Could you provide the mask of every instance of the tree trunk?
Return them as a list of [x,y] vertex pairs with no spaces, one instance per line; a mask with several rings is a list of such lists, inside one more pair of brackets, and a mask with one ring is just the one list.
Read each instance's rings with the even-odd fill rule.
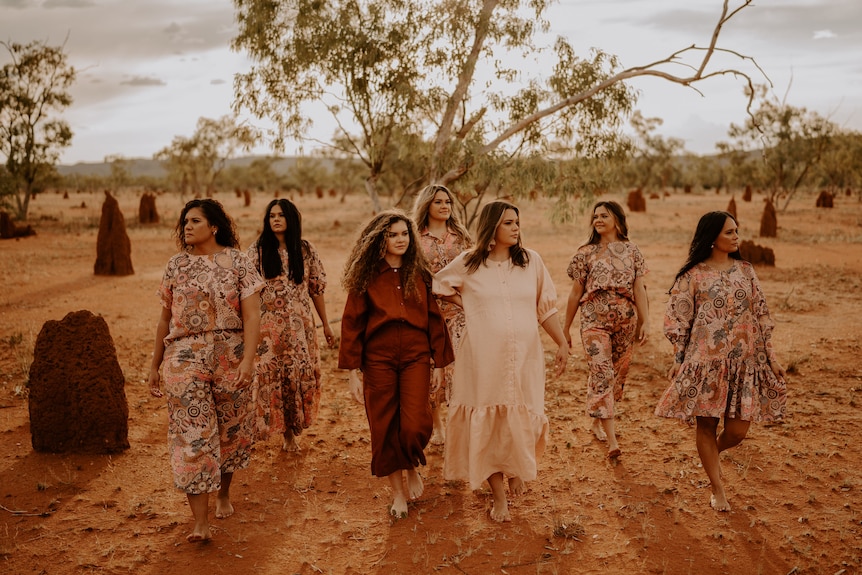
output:
[[371,200],[374,213],[376,214],[382,212],[382,208],[376,185],[377,181],[377,174],[371,174],[365,181],[365,188]]

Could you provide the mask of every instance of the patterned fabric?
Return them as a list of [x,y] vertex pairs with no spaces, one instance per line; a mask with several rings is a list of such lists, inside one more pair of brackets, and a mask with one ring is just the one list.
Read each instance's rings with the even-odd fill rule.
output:
[[[275,434],[280,434],[289,428],[296,436],[316,421],[319,409],[321,382],[321,364],[314,317],[312,313],[312,298],[324,294],[327,282],[325,271],[317,250],[310,243],[306,243],[303,252],[304,276],[302,283],[296,284],[288,278],[288,255],[286,249],[279,250],[283,273],[279,277],[265,280],[265,286],[261,294],[261,338],[258,350],[259,357],[256,372],[257,397],[255,415],[258,437],[264,440]],[[247,252],[255,267],[260,268],[258,246],[256,241]]]
[[[448,264],[461,253],[467,249],[467,245],[458,235],[448,231],[442,239],[435,236],[425,227],[420,233],[419,241],[421,249],[429,265],[431,272],[435,274]],[[453,349],[457,353],[465,326],[465,319],[463,311],[460,307],[436,297],[438,305],[446,323]],[[432,393],[430,397],[432,407],[434,408],[447,402],[451,392],[451,388],[454,375],[454,364],[446,367],[444,371],[445,379],[445,384],[436,394]]]
[[637,245],[630,242],[612,242],[606,245],[591,244],[580,247],[571,260],[567,270],[568,277],[584,285],[584,292],[580,302],[589,301],[593,293],[599,291],[615,292],[634,303],[634,283],[636,279],[645,275],[649,272],[647,265]]
[[592,244],[580,247],[571,260],[567,270],[569,277],[585,287],[580,302],[581,324],[581,337],[589,372],[587,391],[586,413],[591,417],[606,419],[615,417],[615,402],[621,401],[631,361],[637,323],[636,311],[634,305],[634,282],[650,272],[638,247],[630,242],[612,242],[606,245]]
[[471,489],[478,489],[489,476],[498,471],[529,482],[537,477],[537,461],[545,447],[549,425],[544,410],[545,364],[539,326],[556,313],[556,292],[548,271],[538,253],[528,249],[529,263],[524,269],[510,262],[489,262],[469,274],[462,254],[436,275],[433,284],[434,292],[441,295],[461,294],[467,323],[455,362],[455,381],[450,398],[444,455],[444,479],[469,480]]
[[163,306],[172,311],[169,333],[165,340],[165,354],[162,364],[162,378],[165,385],[169,414],[168,440],[175,485],[188,493],[197,494],[215,491],[220,487],[221,473],[229,473],[248,466],[253,433],[248,389],[236,389],[236,371],[243,356],[243,345],[241,301],[261,289],[263,285],[261,278],[244,253],[235,249],[227,248],[213,255],[199,256],[183,252],[172,257],[168,263],[158,292]]
[[693,421],[696,416],[719,417],[723,415],[748,421],[775,421],[784,417],[786,410],[786,381],[773,373],[769,363],[776,360],[770,336],[773,326],[764,296],[753,268],[748,262],[736,261],[728,271],[719,271],[704,263],[699,264],[680,277],[672,288],[666,311],[664,333],[673,345],[675,358],[682,366],[676,378],[660,399],[655,411],[656,415]]

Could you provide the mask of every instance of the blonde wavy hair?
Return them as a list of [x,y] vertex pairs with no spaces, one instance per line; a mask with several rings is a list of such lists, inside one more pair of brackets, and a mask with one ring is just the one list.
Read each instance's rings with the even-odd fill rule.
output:
[[[445,186],[436,184],[432,184],[425,187],[418,193],[415,199],[412,211],[412,217],[417,226],[418,231],[428,227],[429,217],[429,209],[437,193],[442,191],[447,194],[454,207],[455,199],[451,191]],[[451,209],[449,218],[446,223],[448,230],[457,236],[465,248],[470,248],[473,244],[473,240],[468,230],[461,222],[456,209]]]

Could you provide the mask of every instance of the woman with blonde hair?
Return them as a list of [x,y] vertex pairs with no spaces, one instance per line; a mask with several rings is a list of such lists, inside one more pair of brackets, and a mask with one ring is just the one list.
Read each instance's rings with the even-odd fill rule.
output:
[[444,320],[430,291],[430,274],[420,251],[413,221],[401,210],[387,210],[374,217],[362,230],[347,261],[342,280],[347,296],[343,315],[338,367],[344,369],[361,369],[363,378],[349,378],[352,397],[364,403],[370,429],[372,454],[371,467],[373,475],[388,478],[394,496],[388,512],[395,518],[407,517],[407,498],[416,499],[423,493],[424,485],[416,467],[427,464],[424,451],[433,430],[428,395],[442,384],[444,367],[453,361],[453,355]]
[[[454,196],[446,186],[432,184],[422,189],[416,197],[413,208],[412,217],[418,229],[420,246],[432,274],[437,273],[463,251],[472,246],[472,239],[468,231],[461,222],[454,207]],[[434,429],[430,442],[436,446],[445,442],[445,429],[442,417],[442,407],[451,392],[453,373],[453,365],[445,368],[445,385],[430,397]],[[463,310],[458,306],[438,298],[437,302],[446,323],[453,348],[457,353],[465,323]]]

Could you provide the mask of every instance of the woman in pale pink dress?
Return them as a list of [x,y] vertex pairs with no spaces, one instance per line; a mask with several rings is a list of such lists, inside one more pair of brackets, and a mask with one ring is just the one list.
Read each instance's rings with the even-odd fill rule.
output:
[[[674,348],[674,363],[667,373],[672,383],[661,397],[655,411],[656,415],[688,421],[696,420],[696,441],[698,453],[711,484],[710,505],[718,511],[730,511],[720,469],[719,453],[739,444],[745,437],[752,421],[775,421],[783,418],[786,410],[786,391],[785,370],[778,361],[771,340],[773,326],[762,290],[751,264],[741,260],[738,250],[737,221],[728,212],[710,212],[700,219],[690,248],[688,260],[676,276],[667,306],[664,331]],[[721,416],[725,426],[719,435],[717,431]]]
[[476,246],[461,255],[434,276],[433,292],[465,309],[466,326],[455,361],[454,383],[449,400],[449,414],[444,455],[444,477],[449,480],[466,480],[475,491],[487,480],[494,499],[490,517],[496,521],[511,521],[504,478],[508,476],[509,490],[516,495],[524,489],[524,482],[537,478],[537,460],[543,452],[548,433],[548,420],[544,412],[545,367],[539,325],[543,327],[556,343],[555,371],[558,376],[565,370],[568,348],[557,314],[557,296],[548,271],[538,253],[522,246],[518,208],[499,199],[484,206],[479,217]]
[[[453,195],[444,185],[428,185],[418,194],[414,203],[412,218],[419,232],[419,244],[431,272],[436,273],[451,262],[459,254],[472,246],[472,239],[453,208]],[[445,431],[442,415],[442,407],[451,392],[454,368],[451,364],[445,368],[445,386],[432,393],[430,397],[434,429],[430,440],[432,444],[439,445],[445,442]],[[442,299],[438,299],[438,305],[446,323],[453,349],[457,352],[465,323],[463,309]]]

